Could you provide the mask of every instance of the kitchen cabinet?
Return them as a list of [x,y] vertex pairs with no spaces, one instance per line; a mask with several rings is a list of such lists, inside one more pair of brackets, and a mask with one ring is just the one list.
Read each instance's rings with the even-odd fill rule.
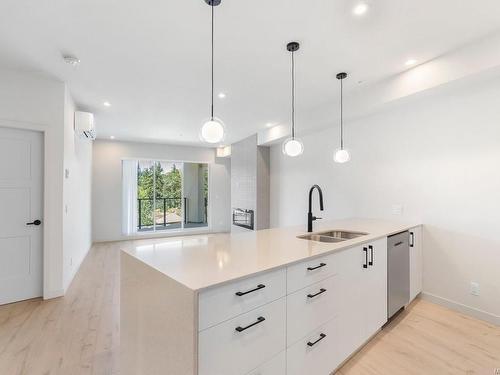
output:
[[[274,364],[268,357],[285,350],[287,367],[286,375],[298,375],[307,372],[319,375],[327,375],[378,331],[387,320],[387,237],[325,256],[305,261],[271,272],[225,285],[200,293],[200,327],[206,327],[209,322],[223,322],[199,331],[199,375],[243,375],[255,367],[280,368],[281,363],[278,358]],[[250,373],[266,373],[257,369]],[[249,293],[239,297],[236,292]],[[273,295],[279,300],[269,302]],[[284,284],[285,277],[287,281],[287,293]],[[205,312],[211,319],[201,316]],[[252,309],[258,303],[263,306]],[[237,327],[245,328],[240,333]]]
[[410,301],[414,300],[422,291],[423,248],[422,243],[422,227],[419,226],[409,229],[410,235]]
[[200,332],[199,337],[199,375],[230,375],[245,374],[254,369],[285,349],[286,333],[286,313],[285,298],[275,301]]
[[286,375],[286,352],[284,351],[279,354],[269,361],[260,366],[256,369],[253,370],[246,375]]
[[306,374],[323,375],[328,375],[341,363],[341,359],[339,355],[339,347],[343,344],[339,341],[338,334],[338,320],[335,317],[328,322],[314,330],[287,349],[287,375],[302,375]]
[[387,320],[387,237],[340,252],[337,260],[342,270],[339,274],[340,279],[341,299],[339,321],[339,333],[342,342],[341,351],[341,357],[347,358],[383,326]]
[[387,315],[387,236],[412,229],[413,235],[412,291],[415,296],[421,289],[421,232],[419,227],[381,222],[383,221],[356,221],[326,223],[324,228],[347,228],[368,234],[336,242],[306,241],[300,228],[257,231],[249,235],[212,235],[182,240],[164,240],[148,249],[143,246],[121,251],[121,367],[125,375],[164,373],[190,375],[328,375],[360,348],[385,324]]

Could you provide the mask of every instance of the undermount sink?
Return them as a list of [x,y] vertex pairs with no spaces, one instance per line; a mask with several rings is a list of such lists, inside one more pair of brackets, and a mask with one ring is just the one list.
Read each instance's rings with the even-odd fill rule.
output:
[[298,236],[299,239],[303,239],[320,242],[325,242],[332,243],[344,241],[346,239],[326,236],[321,235],[317,234],[308,234],[310,235],[306,235]]
[[299,239],[303,239],[308,240],[320,242],[334,243],[356,238],[369,234],[362,232],[346,231],[336,230],[330,230],[322,232],[315,233],[298,236]]

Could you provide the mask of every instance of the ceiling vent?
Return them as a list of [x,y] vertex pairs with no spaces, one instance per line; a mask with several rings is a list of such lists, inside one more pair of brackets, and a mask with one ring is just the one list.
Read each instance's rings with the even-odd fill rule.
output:
[[74,124],[75,132],[82,138],[90,139],[91,140],[95,140],[96,136],[94,120],[94,116],[93,113],[76,111],[74,118]]

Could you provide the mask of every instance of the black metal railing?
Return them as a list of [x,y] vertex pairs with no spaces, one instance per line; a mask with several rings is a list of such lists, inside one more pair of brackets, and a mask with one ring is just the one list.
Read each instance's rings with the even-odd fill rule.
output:
[[[145,227],[149,227],[154,225],[166,227],[169,224],[181,223],[182,219],[182,198],[156,198],[154,201],[153,198],[138,198],[138,229],[140,230]],[[177,214],[180,220],[167,220],[167,216],[170,213]],[[156,202],[156,208],[154,206]]]
[[[185,213],[189,212],[188,207],[189,202],[188,198],[169,198],[138,198],[138,230],[142,229],[147,230],[154,226],[159,226],[168,227],[166,225],[179,224],[184,220],[184,224],[190,223],[188,215]],[[204,215],[203,215],[205,223],[208,221],[208,200],[206,197],[204,200]],[[168,214],[174,214],[178,216],[178,219],[168,220]]]

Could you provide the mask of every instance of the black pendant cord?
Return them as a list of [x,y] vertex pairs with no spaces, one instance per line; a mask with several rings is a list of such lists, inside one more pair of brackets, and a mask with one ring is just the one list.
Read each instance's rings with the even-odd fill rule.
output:
[[211,8],[211,119],[213,122],[214,116],[214,6],[212,3]]
[[340,118],[341,122],[340,126],[341,134],[341,150],[345,149],[344,148],[343,133],[343,79],[340,80],[341,85],[341,89],[340,108]]
[[292,51],[291,54],[291,64],[292,70],[291,68],[292,96],[291,94],[292,100],[292,127],[291,131],[292,135],[292,139],[295,139],[295,76],[294,71],[295,73],[294,62],[294,51]]

